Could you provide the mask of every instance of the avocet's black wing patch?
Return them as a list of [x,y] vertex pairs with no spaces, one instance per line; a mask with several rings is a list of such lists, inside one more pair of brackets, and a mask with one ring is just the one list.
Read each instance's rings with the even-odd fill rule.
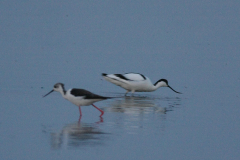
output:
[[142,79],[146,80],[146,77],[143,75],[139,73],[137,74],[139,74],[144,78]]
[[107,76],[107,74],[106,73],[102,73],[102,76]]
[[114,74],[115,76],[125,80],[131,81],[133,81],[127,78],[121,74]]

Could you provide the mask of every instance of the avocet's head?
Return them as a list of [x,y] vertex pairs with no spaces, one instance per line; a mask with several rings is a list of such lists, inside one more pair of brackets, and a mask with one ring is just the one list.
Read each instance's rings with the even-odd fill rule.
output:
[[168,85],[168,81],[165,79],[161,79],[155,83],[155,85],[159,85],[161,87],[168,87],[172,90],[177,93],[181,94],[183,93],[178,92]]
[[56,83],[53,88],[54,89],[50,91],[50,92],[43,96],[44,97],[45,97],[54,91],[60,92],[60,93],[65,91],[64,86],[64,84],[62,83]]

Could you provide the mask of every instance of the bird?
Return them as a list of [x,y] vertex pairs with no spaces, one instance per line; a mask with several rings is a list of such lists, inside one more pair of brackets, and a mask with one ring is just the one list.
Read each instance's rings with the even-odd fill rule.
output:
[[114,97],[106,97],[95,94],[83,89],[81,89],[73,88],[66,91],[63,83],[56,83],[51,91],[42,97],[45,97],[51,93],[55,91],[60,92],[63,97],[64,98],[71,102],[79,107],[80,118],[82,116],[81,107],[82,106],[87,106],[91,105],[100,111],[101,113],[100,118],[104,113],[104,111],[95,106],[93,103],[96,102],[108,99]]
[[118,74],[110,74],[102,73],[102,75],[104,78],[104,79],[108,81],[125,89],[126,90],[125,97],[131,90],[132,94],[132,97],[135,92],[151,92],[156,90],[161,87],[167,87],[179,94],[183,94],[180,92],[178,92],[171,87],[169,85],[167,80],[166,79],[162,79],[158,80],[155,84],[152,83],[150,79],[142,74],[138,73],[134,73]]

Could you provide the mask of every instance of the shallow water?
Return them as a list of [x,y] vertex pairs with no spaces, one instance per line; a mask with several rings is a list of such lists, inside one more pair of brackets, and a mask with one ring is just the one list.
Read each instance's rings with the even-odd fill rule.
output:
[[[239,70],[240,66],[239,15],[239,2],[229,1],[207,2],[166,2],[154,1],[150,3],[142,1],[137,4],[133,2],[127,2],[73,1],[69,2],[19,1],[2,1],[0,7],[1,12],[0,73],[0,159],[141,159],[240,159],[240,152],[240,115],[239,85],[240,79]],[[69,102],[63,99],[59,93],[53,93],[44,98],[42,96],[50,91],[55,83],[60,82],[64,83],[67,88],[83,88],[100,95],[120,97],[125,94],[125,90],[106,81],[101,78],[101,73],[124,73],[126,72],[139,72],[149,77],[153,83],[162,78],[167,78],[170,86],[183,94],[177,94],[168,88],[164,87],[149,93],[137,93],[133,96],[112,99],[95,103],[95,105],[104,110],[105,114],[100,119],[98,110],[90,106],[82,107],[83,117],[79,120],[79,109]]]

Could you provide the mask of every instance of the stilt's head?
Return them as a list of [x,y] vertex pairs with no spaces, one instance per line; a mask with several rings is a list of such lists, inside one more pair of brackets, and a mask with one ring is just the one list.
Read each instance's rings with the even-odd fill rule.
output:
[[64,91],[65,90],[64,85],[63,83],[56,83],[54,86],[53,90],[59,92]]
[[64,88],[64,84],[62,83],[56,83],[53,88],[54,89],[50,91],[50,92],[43,96],[44,97],[45,97],[54,91],[60,92],[61,93],[65,93],[66,92]]
[[159,80],[153,85],[157,86],[158,85],[160,87],[168,87],[172,90],[177,93],[182,94],[182,93],[176,91],[171,87],[168,85],[168,81],[165,79],[161,79]]

